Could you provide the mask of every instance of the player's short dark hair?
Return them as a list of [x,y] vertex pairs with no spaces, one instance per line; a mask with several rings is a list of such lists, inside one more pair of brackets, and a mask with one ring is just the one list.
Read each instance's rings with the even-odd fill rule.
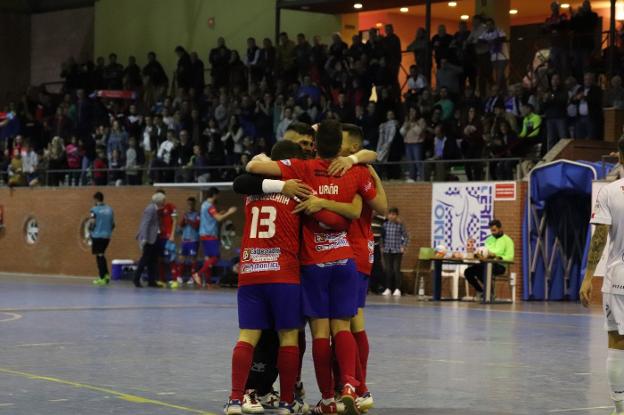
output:
[[271,153],[271,159],[274,161],[283,160],[293,158],[300,159],[304,159],[304,153],[300,145],[291,141],[285,140],[276,143],[272,148]]
[[157,193],[166,194],[165,190],[161,188],[158,189],[154,192]]
[[338,155],[342,145],[342,126],[340,122],[333,120],[324,120],[319,125],[316,135],[316,146],[319,157],[326,159],[334,158]]
[[220,192],[218,188],[214,187],[210,187],[207,192],[207,197],[213,197],[219,194]]
[[363,142],[364,138],[363,130],[358,126],[354,124],[347,123],[343,123],[342,126],[343,132],[347,132],[347,133],[349,137],[358,141],[361,143]]
[[100,202],[102,202],[104,201],[104,197],[103,193],[102,193],[98,191],[93,196],[94,199]]
[[294,121],[294,122],[290,124],[286,130],[287,131],[292,131],[298,134],[298,135],[311,136],[313,137],[315,133],[313,128],[308,124],[303,122],[298,121]]
[[194,203],[196,203],[196,198],[191,196],[192,197],[187,198],[187,201]]
[[398,215],[399,215],[399,209],[397,207],[393,207],[388,209],[388,213],[392,213]]
[[489,227],[494,227],[494,226],[498,228],[502,228],[502,223],[501,221],[497,219],[494,219],[489,222]]

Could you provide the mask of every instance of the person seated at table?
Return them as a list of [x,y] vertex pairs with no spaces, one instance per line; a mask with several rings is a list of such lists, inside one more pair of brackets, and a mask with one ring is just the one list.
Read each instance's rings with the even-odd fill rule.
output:
[[[514,258],[514,243],[512,239],[504,233],[501,221],[497,219],[493,219],[489,224],[491,234],[485,241],[485,247],[487,251],[487,257],[477,253],[476,256],[479,259],[501,260],[511,262]],[[475,301],[481,301],[484,289],[482,281],[486,265],[485,262],[470,266],[465,270],[464,275],[469,284],[476,290]],[[498,263],[492,263],[492,276],[503,275],[506,271],[506,266]]]

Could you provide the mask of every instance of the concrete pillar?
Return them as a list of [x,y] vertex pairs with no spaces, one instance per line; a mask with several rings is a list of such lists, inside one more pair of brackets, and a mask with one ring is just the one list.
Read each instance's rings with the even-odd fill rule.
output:
[[[475,0],[475,8],[476,14],[483,14],[495,20],[496,26],[505,32],[508,37],[510,34],[510,18],[509,11],[511,7],[511,0]],[[544,3],[548,5],[549,1]]]

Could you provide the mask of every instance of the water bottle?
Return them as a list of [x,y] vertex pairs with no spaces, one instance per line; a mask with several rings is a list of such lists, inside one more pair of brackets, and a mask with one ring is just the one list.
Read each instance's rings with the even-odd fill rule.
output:
[[69,175],[67,174],[66,173],[64,181],[64,185],[67,186],[69,185]]
[[425,286],[424,277],[420,276],[419,279],[418,292],[418,296],[422,298],[423,297],[425,296]]

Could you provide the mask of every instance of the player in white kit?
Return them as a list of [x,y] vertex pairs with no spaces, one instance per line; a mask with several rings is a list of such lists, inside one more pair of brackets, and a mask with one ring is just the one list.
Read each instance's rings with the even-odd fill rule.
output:
[[[614,415],[624,414],[624,256],[624,178],[611,183],[601,189],[592,213],[591,224],[595,225],[594,233],[591,239],[587,268],[580,290],[580,300],[586,308],[590,303],[592,291],[592,279],[609,237],[610,241],[606,270],[602,287],[605,328],[608,332],[607,374],[611,392],[611,397],[615,405]],[[618,143],[620,162],[624,164],[624,139]]]

